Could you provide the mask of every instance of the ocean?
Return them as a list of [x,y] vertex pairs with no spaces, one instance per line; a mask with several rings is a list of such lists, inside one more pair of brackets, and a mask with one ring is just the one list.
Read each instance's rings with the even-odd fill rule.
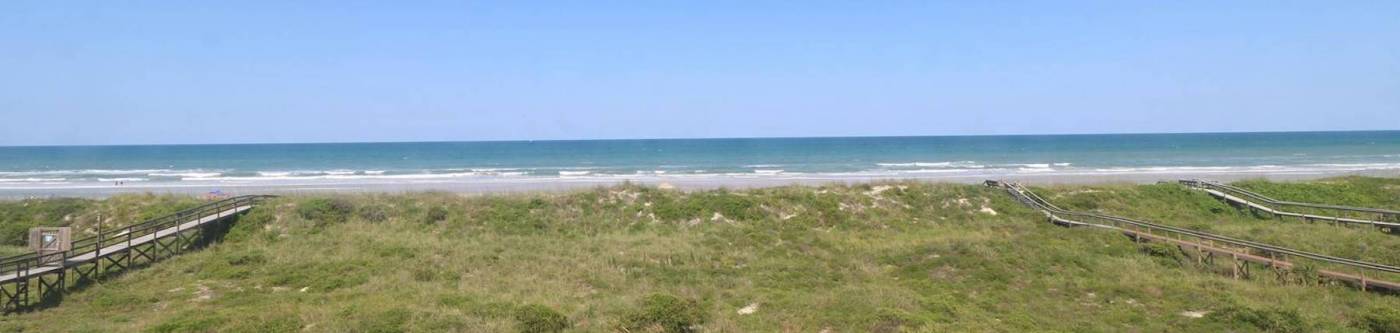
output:
[[131,184],[149,186],[244,184],[454,181],[452,182],[569,179],[659,179],[697,177],[723,178],[854,177],[887,179],[950,176],[1064,175],[1265,173],[1342,173],[1355,171],[1400,170],[1400,131],[1351,132],[969,136],[793,138],[376,143],[176,145],[0,147],[0,189]]

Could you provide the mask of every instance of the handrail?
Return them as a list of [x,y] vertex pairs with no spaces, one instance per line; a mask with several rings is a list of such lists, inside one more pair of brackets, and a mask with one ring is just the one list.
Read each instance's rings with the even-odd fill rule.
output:
[[1219,190],[1231,192],[1256,199],[1256,200],[1275,205],[1325,209],[1392,215],[1400,215],[1400,211],[1383,209],[1324,204],[1308,203],[1279,200],[1268,197],[1236,186],[1212,181],[1202,180],[1182,180],[1179,182],[1190,187],[1203,188],[1211,188]]
[[[268,195],[243,195],[206,203],[142,222],[73,241],[70,250],[40,255],[37,251],[0,258],[0,275],[21,272],[28,272],[35,267],[40,267],[53,262],[52,257],[61,257],[59,265],[68,266],[67,259],[90,252],[95,252],[94,260],[99,258],[101,249],[128,242],[133,238],[143,237],[171,227],[183,224],[190,217],[200,218],[232,208],[254,204],[275,196]],[[163,236],[157,234],[156,238]]]
[[1276,254],[1281,254],[1305,258],[1321,262],[1391,273],[1400,273],[1400,267],[1362,261],[1297,250],[1203,232],[1194,230],[1113,216],[1086,212],[1069,211],[1055,206],[1039,196],[1018,184],[988,181],[988,185],[999,186],[1003,187],[1020,201],[1045,213],[1052,218],[1059,219],[1058,215],[1097,219],[1108,221],[1108,225],[1089,222],[1077,221],[1082,224],[1126,230],[1123,225],[1135,227],[1141,230],[1158,231],[1183,235],[1209,240],[1224,244]]
[[1327,220],[1346,223],[1363,224],[1386,228],[1395,228],[1400,227],[1400,222],[1392,222],[1333,216],[1312,215],[1281,210],[1281,207],[1287,206],[1329,210],[1340,212],[1379,214],[1382,220],[1389,216],[1400,217],[1400,211],[1383,209],[1295,202],[1278,200],[1231,185],[1211,181],[1199,180],[1181,180],[1180,183],[1188,187],[1200,189],[1228,201],[1235,201],[1277,216],[1289,216],[1312,220]]

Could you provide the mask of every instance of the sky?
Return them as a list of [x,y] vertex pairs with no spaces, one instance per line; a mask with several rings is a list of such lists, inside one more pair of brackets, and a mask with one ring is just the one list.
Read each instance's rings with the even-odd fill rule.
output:
[[770,137],[1365,130],[1400,130],[1400,1],[442,1],[11,1],[0,1],[0,145],[52,145]]

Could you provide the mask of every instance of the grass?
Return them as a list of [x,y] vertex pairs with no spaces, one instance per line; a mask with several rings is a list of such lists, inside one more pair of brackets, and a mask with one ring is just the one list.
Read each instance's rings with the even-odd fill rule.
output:
[[165,215],[198,205],[200,201],[194,198],[185,196],[159,196],[149,195],[122,195],[103,200],[82,199],[76,198],[32,199],[16,201],[0,201],[0,256],[8,256],[31,252],[26,246],[28,231],[34,227],[73,227],[75,231],[74,239],[98,234],[99,216],[103,222],[99,225],[104,228],[115,229],[134,223]]
[[[1319,222],[1309,223],[1290,218],[1281,220],[1268,216],[1257,216],[1246,210],[1237,209],[1205,193],[1174,184],[1141,185],[1063,186],[1037,189],[1038,193],[1065,209],[1094,211],[1188,228],[1307,251],[1392,265],[1400,267],[1400,238],[1369,227],[1348,227]],[[1396,179],[1358,178],[1332,179],[1308,183],[1271,183],[1260,181],[1242,182],[1242,186],[1280,200],[1287,200],[1367,207],[1388,208],[1382,203],[1400,196],[1400,187],[1390,186],[1387,191],[1384,184],[1400,184]],[[1335,193],[1335,197],[1299,194],[1310,193],[1307,188],[1314,188],[1319,193]],[[1359,189],[1365,196],[1346,194],[1348,189]]]
[[[125,274],[67,296],[59,307],[0,318],[0,330],[35,332],[471,332],[494,331],[543,332],[821,332],[984,331],[1296,331],[1379,332],[1395,327],[1399,299],[1334,285],[1309,286],[1270,279],[1238,279],[1183,264],[1170,248],[1137,245],[1110,231],[1057,228],[997,190],[972,185],[890,183],[864,185],[680,192],[628,185],[570,193],[466,197],[443,193],[303,196],[276,199],[242,217],[219,244]],[[1400,262],[1396,236],[1371,231],[1261,219],[1175,185],[1106,185],[1038,188],[1047,198],[1067,208],[1094,210],[1199,228],[1337,255],[1391,263]],[[140,196],[66,202],[25,201],[51,208],[31,209],[18,202],[0,203],[5,222],[40,224],[68,214],[78,221],[104,208],[177,206],[189,199]],[[1390,179],[1350,178],[1304,184],[1244,183],[1251,188],[1284,199],[1292,192],[1269,192],[1268,186],[1288,187],[1371,186],[1379,190],[1353,202],[1383,203],[1397,195]],[[744,315],[737,310],[757,304],[756,311]]]

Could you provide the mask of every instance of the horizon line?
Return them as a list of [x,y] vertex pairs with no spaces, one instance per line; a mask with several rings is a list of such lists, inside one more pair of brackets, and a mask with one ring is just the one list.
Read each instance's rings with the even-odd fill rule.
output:
[[117,144],[25,145],[0,145],[0,148],[50,148],[73,147],[120,147],[143,146],[225,146],[248,145],[322,145],[345,144],[402,144],[425,143],[514,143],[559,142],[616,141],[669,141],[692,140],[739,140],[762,139],[846,139],[869,138],[914,138],[937,137],[1020,137],[1043,136],[1098,136],[1121,135],[1179,135],[1202,134],[1261,134],[1336,133],[1381,132],[1400,132],[1400,128],[1379,130],[1316,130],[1294,131],[1221,131],[1151,132],[1112,132],[1090,133],[1030,133],[1008,134],[967,134],[945,135],[869,135],[829,136],[714,137],[670,137],[648,138],[604,138],[582,139],[496,139],[474,140],[429,140],[351,141],[289,142],[241,142],[219,143],[167,143],[139,144],[121,143]]

